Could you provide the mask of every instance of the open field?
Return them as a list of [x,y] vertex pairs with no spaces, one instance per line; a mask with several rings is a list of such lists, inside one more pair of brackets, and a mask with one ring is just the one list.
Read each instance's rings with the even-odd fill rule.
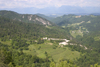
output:
[[[30,44],[28,47],[29,48],[29,50],[23,50],[24,53],[26,53],[26,54],[30,54],[30,55],[37,55],[38,57],[40,57],[40,58],[46,58],[45,52],[47,52],[48,56],[49,56],[49,60],[51,60],[53,58],[55,62],[58,62],[59,60],[61,60],[61,59],[70,59],[70,60],[75,60],[75,58],[79,58],[80,57],[80,53],[76,51],[71,51],[70,48],[67,47],[62,47],[61,46],[54,42],[54,43],[52,43],[50,41],[46,41],[43,44]],[[11,43],[12,43],[12,40],[6,41],[5,42],[0,40],[0,42],[7,45],[9,45],[10,47]],[[29,44],[29,42],[27,42]],[[55,46],[56,46],[56,47]],[[54,48],[55,47],[55,48]],[[19,50],[18,50],[19,51]]]
[[1,41],[1,38],[0,41],[2,44],[11,45],[12,41],[13,40],[5,41]]
[[72,60],[76,58],[79,58],[80,57],[80,53],[76,51],[72,51],[67,47],[59,47],[59,44],[58,47],[57,46],[54,50],[53,47],[55,44],[54,45],[53,42],[51,46],[50,44],[51,44],[50,42],[46,42],[42,44],[31,44],[28,48],[30,49],[28,50],[23,50],[23,52],[28,54],[35,55],[36,55],[41,58],[46,58],[45,53],[46,51],[48,55],[48,56],[52,57],[54,60],[55,61],[57,62],[61,59],[68,59]]

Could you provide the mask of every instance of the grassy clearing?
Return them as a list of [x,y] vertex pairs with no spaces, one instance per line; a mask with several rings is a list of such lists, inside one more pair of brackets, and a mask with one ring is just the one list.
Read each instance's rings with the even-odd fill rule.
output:
[[83,23],[85,21],[83,21],[79,23],[70,24],[69,23],[67,27],[77,27],[78,26],[80,27],[79,28],[78,30],[70,30],[70,33],[75,39],[77,35],[83,36],[83,30],[80,28],[82,28],[86,29],[83,27],[79,26],[79,25]]
[[77,37],[75,36],[81,35],[79,36],[83,36],[83,32],[80,30],[70,30],[70,34],[75,38]]
[[100,36],[94,38],[95,41],[99,41],[100,40]]
[[55,49],[53,49],[53,45],[56,45],[52,43],[52,44],[51,46],[49,41],[44,42],[46,43],[40,44],[32,44],[29,46],[29,50],[23,50],[23,52],[28,54],[35,55],[36,55],[41,58],[46,58],[45,53],[46,51],[50,57],[51,56],[57,63],[59,60],[60,59],[69,59],[74,60],[72,59],[79,58],[80,57],[80,53],[76,51],[72,51],[67,47],[58,47]]
[[96,17],[98,16],[91,15],[91,17],[95,18]]
[[89,23],[91,23],[91,21],[86,22]]
[[79,29],[77,30],[70,30],[70,34],[75,38],[77,38],[75,37],[79,35],[83,37],[83,32],[87,32],[88,30],[86,28],[79,26]]
[[[45,53],[46,51],[48,55],[54,59],[54,61],[58,62],[60,59],[68,59],[72,60],[76,58],[79,58],[80,57],[80,53],[76,51],[72,51],[67,47],[57,47],[54,49],[53,50],[54,45],[57,45],[57,43],[52,43],[49,41],[45,41],[45,43],[41,44],[30,44],[30,46],[28,46],[29,50],[23,50],[24,53],[32,55],[36,55],[41,58],[46,58]],[[0,42],[4,44],[11,45],[12,40],[6,41],[4,42],[0,40]],[[29,43],[29,42],[30,41],[26,42]],[[59,46],[59,45],[58,44],[58,46]]]
[[[77,25],[79,25],[84,22],[83,20],[81,23],[77,23],[69,25],[67,26],[72,27],[76,27],[78,26],[78,28],[75,30],[70,30],[70,34],[75,38],[77,38],[75,37],[79,35],[83,37],[83,32],[87,32],[88,30],[82,26],[79,26]],[[91,23],[89,20],[87,23]]]
[[13,40],[5,41],[1,41],[1,38],[0,41],[2,44],[11,45],[12,41]]
[[79,23],[68,24],[67,28],[68,27],[76,27],[76,26],[81,24],[85,21],[83,21]]
[[65,28],[67,26],[62,26],[62,28]]

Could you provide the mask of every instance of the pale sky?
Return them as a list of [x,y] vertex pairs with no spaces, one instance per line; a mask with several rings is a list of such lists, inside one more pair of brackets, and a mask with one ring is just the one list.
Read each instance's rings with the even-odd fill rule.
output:
[[100,7],[100,0],[0,0],[0,8],[20,8],[33,7],[39,8],[52,7],[52,6],[56,7],[60,7],[64,5],[73,6],[78,6],[83,7],[87,6]]

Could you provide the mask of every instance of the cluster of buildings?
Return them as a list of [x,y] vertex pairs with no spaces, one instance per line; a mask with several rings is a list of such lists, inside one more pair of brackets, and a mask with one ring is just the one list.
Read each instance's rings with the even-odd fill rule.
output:
[[68,45],[68,42],[71,40],[64,39],[52,38],[50,38],[44,37],[43,40],[64,40],[64,42],[60,42],[59,45]]
[[[76,45],[78,44],[69,43],[70,40],[64,39],[54,38],[50,38],[44,37],[43,40],[62,40],[64,41],[59,43],[59,44],[62,48],[64,44],[65,45],[69,45],[68,44],[72,45]],[[86,49],[89,49],[85,46],[81,45],[78,46],[83,47]]]

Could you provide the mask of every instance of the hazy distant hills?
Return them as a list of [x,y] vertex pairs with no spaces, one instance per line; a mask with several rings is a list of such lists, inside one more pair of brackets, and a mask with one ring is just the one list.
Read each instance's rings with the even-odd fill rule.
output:
[[23,22],[27,22],[40,24],[45,25],[53,25],[53,23],[37,15],[29,14],[19,14],[15,12],[11,11],[7,11],[4,10],[0,11],[0,16],[1,16],[15,20],[17,20]]
[[[44,14],[57,14],[61,15],[66,14],[83,14],[81,15],[85,14],[98,13],[100,13],[100,7],[86,7],[72,6],[63,6],[59,7],[52,7],[38,8],[31,7],[27,8],[13,8],[5,9],[6,10],[11,10],[19,13],[23,13],[26,14],[24,13],[31,14],[35,14],[39,13]],[[1,8],[1,10],[2,10],[2,9]],[[3,9],[3,10],[4,10],[4,9]]]
[[100,13],[93,13],[89,15],[95,15],[96,16],[100,15]]

